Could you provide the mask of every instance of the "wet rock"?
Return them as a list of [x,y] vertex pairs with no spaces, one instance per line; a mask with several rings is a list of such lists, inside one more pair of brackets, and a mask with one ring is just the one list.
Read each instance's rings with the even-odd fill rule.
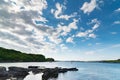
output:
[[0,66],[0,72],[6,71],[6,68],[2,66]]
[[28,68],[16,67],[8,67],[8,72],[5,67],[0,67],[0,79],[3,77],[9,78],[7,77],[11,78],[9,77],[18,77],[16,78],[22,77],[23,78],[29,74],[28,72],[32,71],[34,74],[41,73],[43,73],[42,78],[42,80],[48,80],[50,78],[57,78],[59,73],[64,73],[68,71],[78,71],[78,69],[76,68],[63,68],[59,67],[53,68],[42,68],[39,66],[29,66]]
[[6,71],[2,71],[4,72],[0,72],[0,77],[9,77],[9,73]]
[[29,71],[31,71],[35,74],[42,72],[44,70],[40,67],[42,66],[28,66]]
[[78,69],[76,68],[61,68],[55,67],[57,68],[47,68],[44,70],[43,71],[44,74],[42,76],[42,80],[48,80],[50,78],[57,78],[59,73],[64,73],[68,71],[78,71]]
[[8,72],[7,72],[5,67],[0,66],[0,77],[8,77]]
[[42,80],[48,80],[50,78],[57,78],[58,77],[59,69],[57,68],[52,69],[48,68],[43,71],[44,74],[42,76]]
[[28,68],[37,68],[38,70],[39,66],[28,66]]
[[63,68],[63,70],[70,71],[78,71],[78,69],[76,68]]
[[9,67],[8,69],[10,70],[8,71],[11,76],[14,77],[20,77],[18,76],[24,77],[29,74],[28,72],[30,71],[26,68],[18,67]]
[[16,67],[12,66],[14,67],[8,67],[9,71],[20,71],[18,72],[24,71],[28,72],[29,70],[26,68],[20,67]]
[[42,69],[30,68],[29,67],[29,71],[32,71],[34,73],[32,74],[37,74],[43,71]]

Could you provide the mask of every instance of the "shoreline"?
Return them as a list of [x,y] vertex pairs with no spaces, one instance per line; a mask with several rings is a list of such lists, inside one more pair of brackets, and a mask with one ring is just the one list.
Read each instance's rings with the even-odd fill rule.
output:
[[29,76],[29,72],[32,72],[34,74],[43,73],[42,78],[42,80],[48,80],[50,78],[57,78],[60,72],[61,73],[65,73],[69,71],[78,71],[78,69],[76,68],[64,68],[58,67],[50,68],[46,68],[43,66],[28,66],[27,68],[21,67],[12,66],[8,67],[8,69],[7,71],[7,67],[1,66],[0,67],[0,78],[7,78],[5,79],[14,78],[25,78],[28,74]]
[[36,61],[32,62],[0,62],[1,63],[47,63],[60,62],[76,62],[89,63],[120,63],[120,62],[112,61],[51,61],[39,62]]

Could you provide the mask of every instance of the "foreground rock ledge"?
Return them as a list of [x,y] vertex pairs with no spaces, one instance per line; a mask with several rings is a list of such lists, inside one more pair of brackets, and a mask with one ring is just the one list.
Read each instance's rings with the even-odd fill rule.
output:
[[42,80],[48,80],[50,78],[57,78],[59,73],[64,73],[68,71],[78,71],[78,69],[76,68],[64,68],[58,67],[52,68],[48,68],[37,66],[29,66],[28,68],[18,67],[13,67],[15,66],[8,67],[8,70],[5,69],[7,68],[0,66],[0,78],[3,77],[1,78],[5,77],[4,78],[16,77],[17,78],[22,77],[23,78],[28,75],[31,70],[34,74],[43,73],[42,78]]

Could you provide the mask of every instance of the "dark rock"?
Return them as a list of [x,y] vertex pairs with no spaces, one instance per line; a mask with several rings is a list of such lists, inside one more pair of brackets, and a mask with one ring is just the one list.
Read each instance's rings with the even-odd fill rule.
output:
[[[44,70],[43,67],[43,66],[28,66],[29,71],[31,71],[35,74],[42,72]],[[46,67],[44,67],[44,68],[45,68]]]
[[78,71],[78,69],[76,68],[63,68],[63,70],[72,71]]
[[7,72],[5,67],[0,66],[0,77],[8,77],[8,72]]
[[61,68],[55,67],[57,68],[47,68],[43,70],[44,75],[43,73],[42,78],[42,80],[48,80],[50,78],[57,78],[59,73],[64,73],[68,71],[78,71],[78,69],[76,68]]
[[43,66],[28,66],[28,68],[32,68],[41,69],[45,69],[45,67]]
[[17,67],[8,67],[9,71],[17,71],[21,72],[24,71],[28,72],[29,70],[27,68]]
[[9,73],[6,71],[2,71],[4,72],[0,72],[0,77],[9,77]]
[[6,71],[6,68],[2,66],[0,66],[0,72]]
[[44,74],[42,76],[42,80],[48,80],[50,78],[57,78],[58,77],[59,69],[57,68],[52,69],[48,68],[43,71]]
[[28,66],[28,68],[39,68],[39,66]]
[[35,74],[37,74],[43,71],[43,69],[39,69],[33,68],[29,68],[29,71],[31,71]]
[[43,73],[42,78],[42,80],[48,80],[50,78],[57,78],[59,73],[64,73],[68,71],[78,71],[78,69],[76,68],[63,68],[59,67],[53,68],[46,68],[42,66],[43,67],[39,66],[29,66],[28,68],[16,67],[11,67],[7,68],[10,70],[7,71],[5,67],[0,67],[0,79],[3,77],[9,78],[7,77],[11,78],[9,77],[18,77],[16,78],[22,77],[23,78],[29,74],[28,72],[31,71],[35,74],[43,72],[41,73]]
[[29,74],[28,72],[30,71],[26,68],[16,67],[9,67],[9,71],[8,71],[11,76],[14,77],[20,77],[18,76],[24,77]]

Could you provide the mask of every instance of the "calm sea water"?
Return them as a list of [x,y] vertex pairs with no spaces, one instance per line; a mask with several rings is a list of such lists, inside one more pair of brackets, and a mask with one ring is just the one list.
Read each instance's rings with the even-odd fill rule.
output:
[[[44,66],[50,68],[57,67],[61,67],[65,68],[66,66],[66,68],[75,67],[79,69],[79,71],[68,72],[63,74],[62,73],[60,74],[59,75],[57,79],[49,79],[52,80],[120,80],[120,64],[110,63],[93,63],[77,62],[31,62],[29,63],[0,63],[0,66],[4,66],[7,67],[11,66],[26,67],[31,66],[29,65],[36,66]],[[30,75],[26,76],[23,80],[41,80],[41,75],[43,74],[39,74],[33,75],[31,72]]]

